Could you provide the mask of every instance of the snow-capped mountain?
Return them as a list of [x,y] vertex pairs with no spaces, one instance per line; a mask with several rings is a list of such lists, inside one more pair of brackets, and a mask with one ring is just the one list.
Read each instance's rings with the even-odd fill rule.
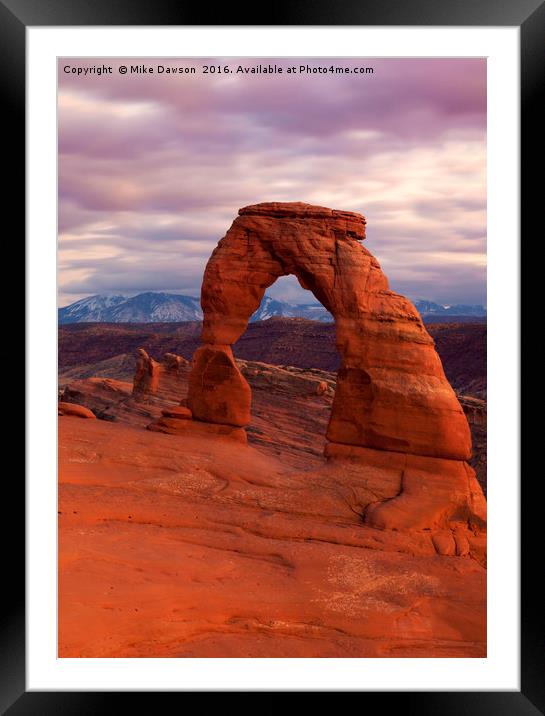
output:
[[[82,299],[57,311],[59,324],[86,322],[136,323],[196,321],[203,319],[199,299],[189,296],[159,292],[146,292],[130,297],[120,294],[97,295]],[[277,300],[265,295],[258,310],[251,316],[250,322],[266,320],[272,317],[300,317],[322,322],[333,322],[333,316],[320,304],[294,304]],[[417,300],[413,303],[423,317],[448,315],[465,316],[486,316],[486,307],[471,305],[459,305],[445,306],[425,300]]]
[[198,298],[176,294],[146,292],[133,297],[113,309],[111,322],[174,322],[202,320],[202,312]]
[[487,311],[485,307],[481,305],[466,305],[462,304],[448,305],[442,305],[426,300],[415,300],[414,305],[422,316],[439,315],[474,316],[483,317],[487,315]]
[[[59,324],[86,322],[137,323],[160,322],[177,322],[202,320],[202,312],[198,298],[177,294],[158,292],[146,292],[130,297],[121,294],[111,295],[97,295],[82,299],[68,306],[59,309],[58,314]],[[297,305],[277,300],[265,295],[259,308],[250,319],[250,323],[274,317],[303,317],[330,323],[333,319],[323,306],[316,304]]]
[[250,317],[250,322],[266,320],[272,317],[300,317],[325,322],[333,322],[333,318],[329,312],[322,306],[318,304],[293,304],[277,300],[269,296],[265,295],[258,310]]
[[273,299],[272,297],[265,295],[257,311],[251,316],[250,321],[251,322],[266,320],[274,316],[277,317],[294,317],[297,315],[293,310],[294,307],[287,303]]
[[85,298],[58,310],[58,320],[59,324],[75,323],[80,322],[108,322],[112,310],[127,300],[127,296],[122,294],[109,295],[96,295]]
[[118,295],[114,296],[97,295],[80,300],[68,306],[58,309],[58,323],[63,324],[81,322],[141,323],[154,322],[176,322],[202,320],[202,312],[198,298],[176,294],[145,292],[132,297]]

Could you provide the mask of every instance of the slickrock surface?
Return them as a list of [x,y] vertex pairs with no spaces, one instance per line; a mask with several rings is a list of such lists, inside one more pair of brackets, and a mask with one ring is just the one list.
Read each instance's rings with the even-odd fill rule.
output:
[[[247,429],[249,442],[268,454],[281,458],[289,465],[303,468],[322,463],[326,429],[331,408],[335,382],[335,374],[315,369],[305,370],[288,366],[272,366],[261,362],[236,360],[237,367],[252,388],[252,407],[251,422]],[[175,376],[161,373],[156,395],[136,400],[132,394],[132,383],[111,378],[91,378],[76,380],[68,384],[61,394],[63,400],[87,406],[101,419],[126,423],[133,426],[146,427],[154,420],[163,422],[163,427],[176,433],[176,427],[187,432],[191,428],[165,423],[162,419],[172,417],[174,413],[191,416],[191,411],[184,407],[187,399],[189,370],[186,361],[182,358],[181,368]],[[323,394],[317,388],[324,383],[327,387]]]
[[[157,417],[161,414],[161,404],[157,400],[155,405],[148,401],[146,405],[134,400],[132,396],[133,387],[132,383],[111,378],[98,377],[76,380],[68,384],[61,392],[62,402],[81,404],[93,411],[97,418],[109,421],[124,420],[132,424],[144,427],[149,422],[150,418]],[[177,402],[170,400],[170,404],[174,406]]]
[[[346,454],[342,462],[327,463],[322,456],[335,381],[334,374],[239,360],[237,366],[252,387],[252,422],[247,431],[251,447],[212,435],[209,426],[191,421],[189,409],[179,405],[187,396],[188,368],[161,382],[152,403],[133,400],[131,383],[102,378],[76,381],[64,391],[115,422],[83,421],[65,415],[59,419],[60,656],[485,656],[485,543],[478,529],[468,532],[467,522],[453,529],[439,517],[435,529],[404,532],[371,528],[363,522],[367,511],[400,492],[407,455],[365,450],[366,468]],[[160,420],[176,414],[174,435],[144,430],[152,418]],[[325,384],[328,389],[319,396],[317,388]]]
[[[276,366],[257,361],[236,360],[237,366],[250,385],[252,392],[251,422],[246,428],[249,442],[268,454],[281,456],[291,465],[303,468],[320,463],[325,443],[325,436],[336,383],[336,373],[314,369],[304,369],[291,366]],[[122,421],[144,427],[152,420],[166,415],[167,410],[180,411],[180,402],[185,402],[188,390],[187,380],[189,373],[187,361],[182,358],[182,368],[174,381],[163,376],[153,403],[148,400],[144,403],[131,399],[132,385],[127,379],[125,366],[130,364],[126,355],[122,361],[112,361],[109,368],[110,378],[89,378],[73,380],[64,388],[63,399],[84,405],[92,410],[101,419]],[[479,482],[486,494],[486,403],[466,396],[458,396],[471,428],[474,454],[469,463],[476,471]],[[322,395],[320,386],[325,383],[328,389]]]
[[61,391],[69,384],[80,379],[97,377],[102,378],[112,378],[126,382],[128,381],[132,382],[134,377],[137,358],[134,354],[123,353],[92,363],[85,362],[72,365],[66,368],[59,367],[59,387]]
[[[482,543],[465,530],[436,532],[379,530],[365,525],[361,519],[367,505],[396,494],[400,488],[400,469],[350,463],[323,463],[305,473],[253,448],[226,441],[155,433],[120,421],[115,422],[59,417],[60,468],[59,473],[59,656],[69,657],[485,657],[486,571],[482,564]],[[440,552],[466,556],[439,556]]]
[[[59,420],[60,655],[68,656],[485,656],[485,545],[481,530],[462,521],[453,529],[438,513],[434,530],[396,531],[370,528],[363,519],[386,499],[398,494],[407,475],[407,462],[420,460],[407,455],[339,446],[335,449],[366,452],[353,460],[346,452],[342,462],[326,463],[322,455],[334,383],[334,374],[242,361],[237,365],[252,387],[252,422],[247,432],[252,448],[213,436],[208,425],[191,422],[189,409],[178,405],[187,396],[187,369],[156,394],[153,405],[133,401],[131,383],[105,379],[85,379],[72,384],[65,392],[87,402],[116,422],[82,421],[65,415]],[[201,427],[200,437],[195,430],[163,435],[144,430],[152,415],[177,416],[175,423]],[[325,383],[328,391],[319,396],[315,389]],[[458,461],[441,461],[457,467]]]

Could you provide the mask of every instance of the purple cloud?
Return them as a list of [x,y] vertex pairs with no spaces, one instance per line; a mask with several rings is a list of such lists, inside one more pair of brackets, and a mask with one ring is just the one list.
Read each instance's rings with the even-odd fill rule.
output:
[[[486,201],[485,180],[486,118],[486,60],[288,59],[213,58],[209,60],[59,60],[59,240],[61,305],[89,293],[112,290],[198,289],[208,254],[230,225],[240,206],[261,201],[306,201],[364,213],[368,219],[368,245],[387,270],[392,288],[416,297],[453,302],[485,302]],[[279,65],[374,66],[374,75],[130,75],[120,75],[118,65],[143,63],[176,66],[275,64]],[[113,74],[79,76],[64,73],[64,66],[82,67],[103,63],[113,66]]]

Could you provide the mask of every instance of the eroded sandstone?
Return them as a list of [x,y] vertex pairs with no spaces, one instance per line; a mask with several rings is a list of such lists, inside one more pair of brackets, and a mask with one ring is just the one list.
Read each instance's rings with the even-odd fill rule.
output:
[[[413,305],[405,298],[391,291],[378,262],[360,243],[365,237],[365,218],[360,215],[297,203],[289,204],[269,203],[244,208],[214,251],[205,269],[201,301],[204,313],[203,340],[206,352],[232,345],[246,329],[249,318],[259,305],[266,289],[280,276],[293,273],[335,317],[338,349],[342,359],[328,432],[329,439],[336,442],[407,453],[452,459],[467,460],[471,453],[470,433],[463,411],[445,375],[431,338]],[[206,365],[198,359],[192,369],[195,387],[190,396],[190,405],[205,402],[212,387],[201,379]],[[209,406],[205,420],[222,423],[226,408],[222,402],[216,413]],[[233,373],[232,384],[237,400],[241,390],[239,377]],[[223,389],[229,390],[229,380],[224,380]]]
[[242,427],[250,422],[251,389],[236,365],[230,346],[216,345],[206,345],[197,350],[193,357],[191,373],[189,377],[188,404],[195,419],[207,422]]
[[58,406],[58,412],[59,416],[68,415],[86,419],[96,419],[95,414],[88,408],[84,406],[78,404],[59,401]]
[[[192,363],[188,404],[196,418],[213,424],[246,425],[250,419],[250,389],[233,360],[230,347],[241,336],[269,286],[280,276],[294,274],[304,288],[309,289],[335,318],[337,347],[341,360],[327,433],[330,444],[385,451],[395,460],[397,454],[446,461],[418,475],[409,469],[401,495],[369,512],[369,520],[377,527],[396,529],[420,529],[423,523],[435,521],[437,509],[448,516],[457,516],[463,502],[468,510],[473,496],[465,478],[463,488],[449,487],[452,468],[465,475],[465,461],[471,457],[471,434],[464,411],[447,379],[433,342],[413,304],[407,299],[391,290],[377,260],[360,244],[365,238],[365,218],[359,214],[300,203],[265,203],[243,208],[210,257],[205,270],[200,299],[204,314],[202,338],[204,346],[197,351]],[[435,493],[435,501],[427,499],[430,491]],[[422,511],[431,513],[423,520]]]
[[[361,518],[367,506],[398,494],[401,471],[386,461],[366,464],[342,460],[299,469],[287,465],[281,454],[277,458],[231,440],[211,439],[209,433],[163,434],[125,423],[59,418],[59,657],[426,657],[486,657],[486,575],[479,538],[466,528],[460,536],[451,530],[405,532],[369,527]],[[207,425],[179,419],[179,424]]]
[[133,397],[138,398],[150,395],[154,395],[157,391],[159,380],[159,376],[160,368],[158,363],[150,357],[143,348],[139,347],[133,386]]

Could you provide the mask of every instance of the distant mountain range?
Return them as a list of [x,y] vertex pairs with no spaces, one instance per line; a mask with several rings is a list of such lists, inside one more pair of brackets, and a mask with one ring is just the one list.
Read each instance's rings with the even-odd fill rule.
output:
[[[108,294],[96,295],[82,299],[58,310],[58,323],[63,324],[95,322],[120,323],[149,323],[193,321],[202,319],[202,312],[198,298],[176,294],[157,292],[146,292],[131,297],[121,294],[112,295]],[[331,314],[320,304],[294,304],[277,300],[265,295],[258,310],[252,315],[250,322],[262,321],[274,317],[299,317],[328,323],[333,321]],[[428,301],[417,300],[413,303],[422,316],[461,316],[482,317],[486,316],[486,307],[475,305],[457,305],[445,306]]]
[[82,299],[58,310],[58,324],[94,322],[127,323],[172,322],[202,320],[202,312],[199,299],[176,294],[146,292],[130,297],[121,294],[115,295],[97,295]]
[[445,306],[425,300],[416,300],[412,302],[422,316],[435,315],[442,315],[447,316],[451,315],[460,316],[467,316],[484,317],[488,314],[485,307],[481,305],[472,305],[458,304]]

